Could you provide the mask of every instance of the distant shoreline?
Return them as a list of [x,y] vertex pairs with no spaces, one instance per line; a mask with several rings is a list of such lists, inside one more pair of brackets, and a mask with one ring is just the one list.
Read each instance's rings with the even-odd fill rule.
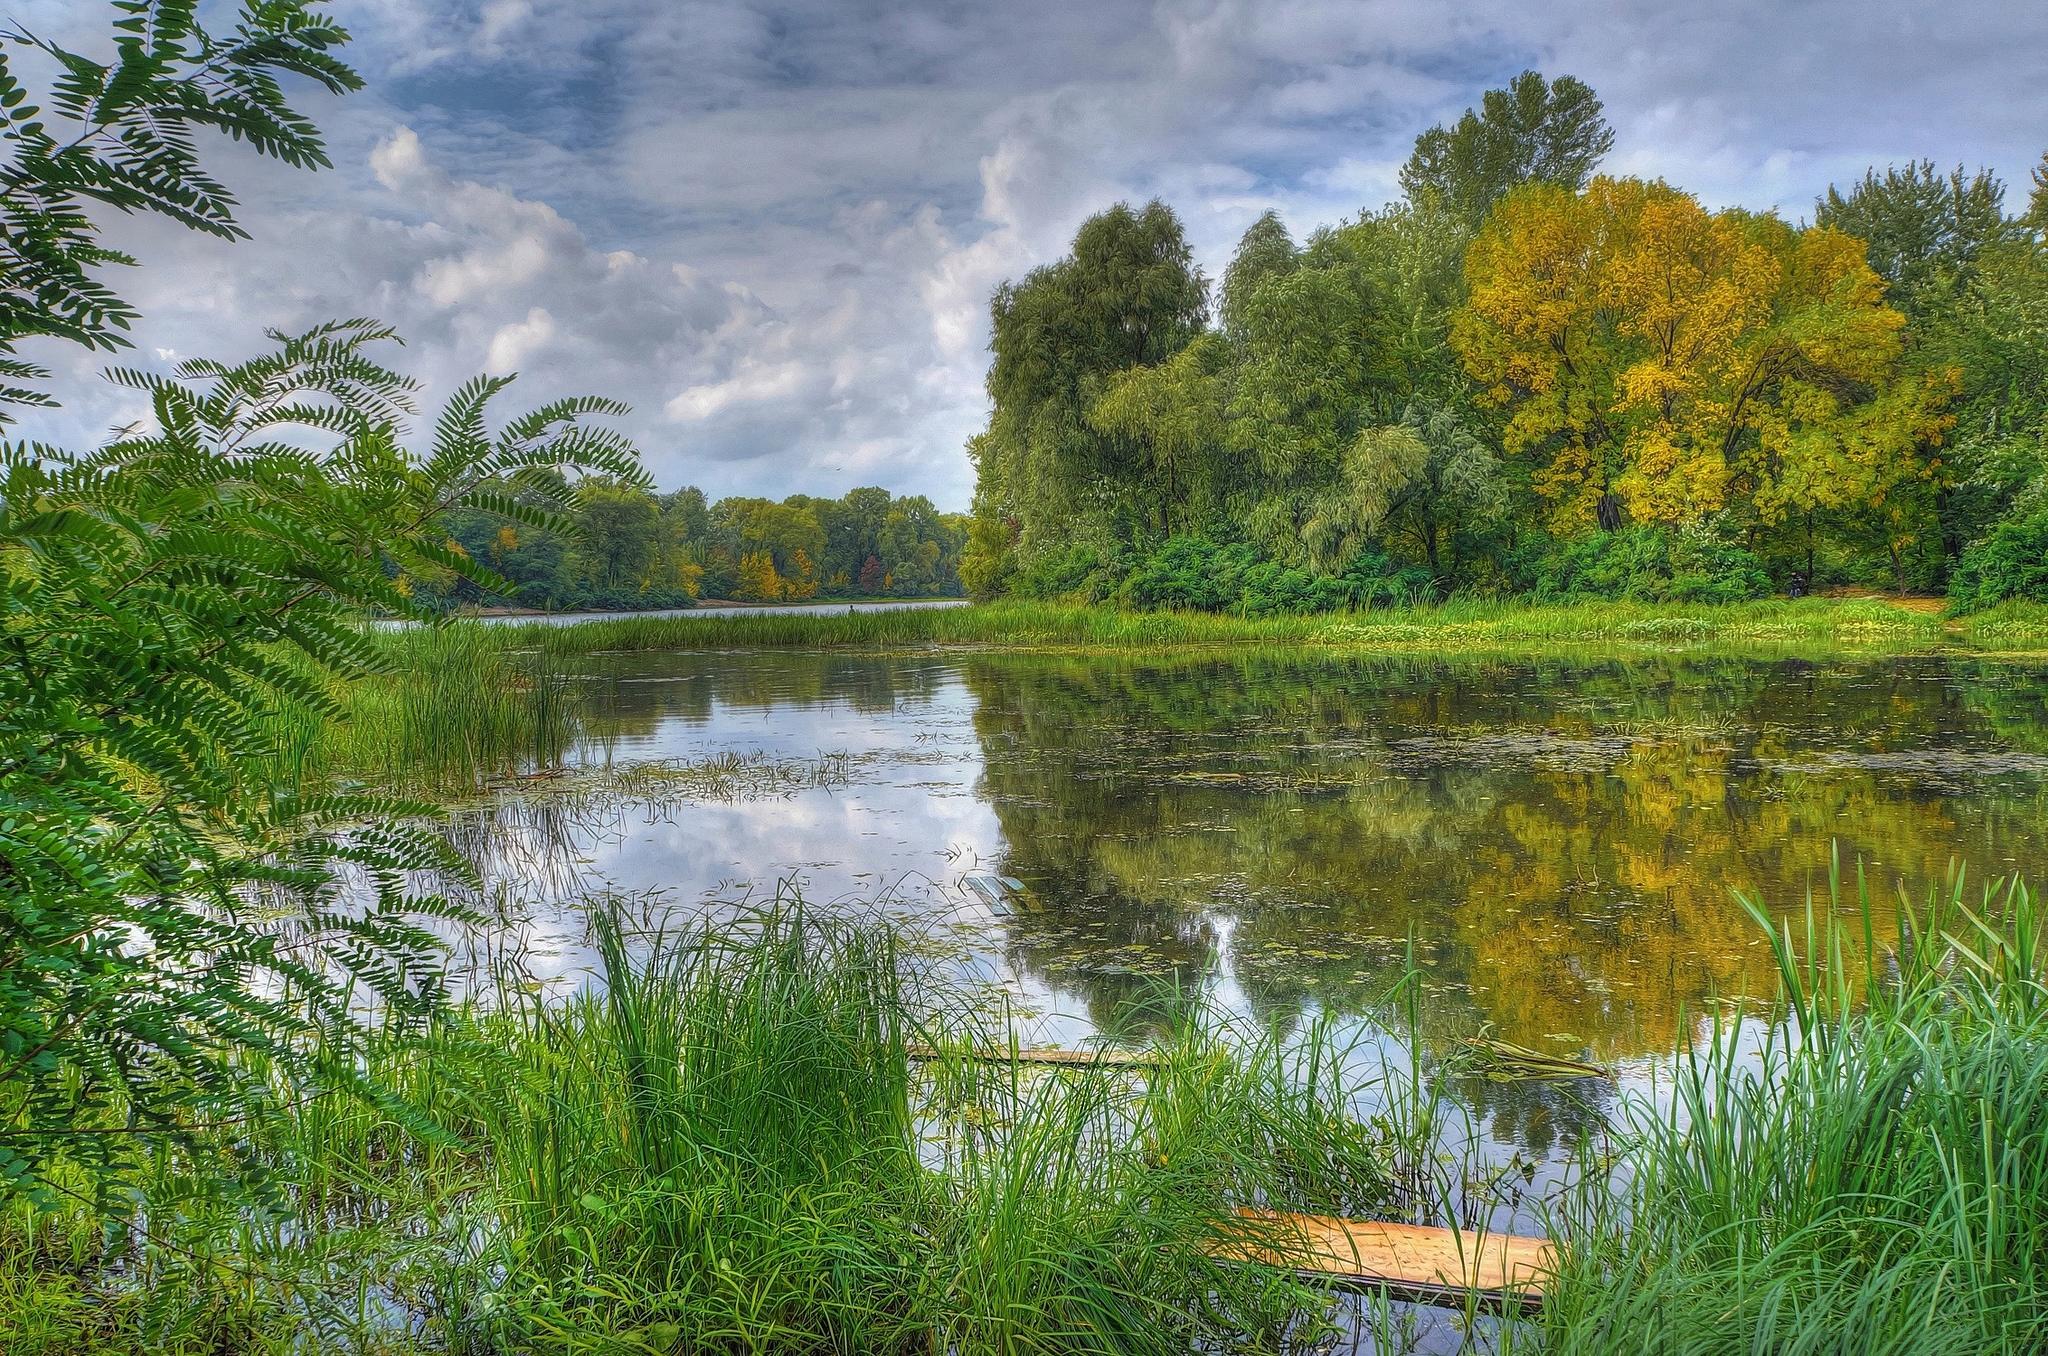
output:
[[651,613],[737,609],[757,610],[776,609],[813,609],[838,606],[895,608],[912,605],[968,602],[964,595],[937,595],[918,597],[866,596],[847,598],[815,598],[794,602],[750,602],[726,599],[699,599],[687,609],[673,606],[655,606],[644,608],[584,608],[550,609],[512,606],[468,607],[449,610],[450,618],[502,619],[543,618],[590,614],[625,618]]

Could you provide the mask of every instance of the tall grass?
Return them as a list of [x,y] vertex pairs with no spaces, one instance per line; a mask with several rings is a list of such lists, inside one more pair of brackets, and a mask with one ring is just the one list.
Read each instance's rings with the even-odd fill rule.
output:
[[1838,879],[1826,909],[1808,908],[1801,937],[1750,907],[1771,935],[1783,989],[1767,1018],[1719,1022],[1703,1046],[1681,1056],[1669,1110],[1639,1109],[1620,1147],[1623,1172],[1596,1175],[1562,1226],[1565,1263],[1542,1321],[1552,1351],[1974,1353],[2040,1351],[2048,1327],[2048,991],[2038,952],[2039,921],[2032,898],[2018,883],[1987,890],[1968,908],[1960,876],[1917,908],[1897,903],[1899,935],[1913,941],[1881,962],[1868,944],[1874,900],[1861,877],[1847,910]]
[[324,720],[309,715],[285,734],[286,764],[301,779],[350,778],[405,792],[463,792],[492,780],[560,765],[576,729],[570,681],[552,651],[507,645],[505,636],[484,625],[470,622],[386,630],[372,637],[389,670],[341,687],[335,694],[340,718]]
[[[486,1045],[505,1050],[501,1088],[472,1131],[491,1151],[504,1292],[481,1336],[496,1346],[705,1351],[1184,1351],[1205,1343],[1225,1350],[1321,1313],[1323,1297],[1276,1273],[1224,1264],[1213,1253],[1246,1204],[1384,1209],[1391,1201],[1388,1144],[1348,1112],[1350,1089],[1284,1072],[1280,1043],[1226,1044],[1217,1032],[1191,1034],[1136,1086],[1128,1069],[994,1070],[966,1056],[993,1040],[963,1004],[912,1000],[892,934],[880,925],[830,923],[780,909],[725,927],[630,946],[615,915],[599,915],[602,986],[559,1007],[536,1000],[479,1019]],[[911,1070],[911,1043],[959,1053]]]
[[[972,1058],[1007,1038],[979,1000],[929,981],[880,922],[821,920],[792,905],[665,935],[631,934],[624,912],[595,902],[596,971],[574,996],[547,995],[508,966],[493,993],[426,1032],[388,1031],[364,1069],[380,1096],[284,1104],[270,1121],[219,1130],[278,1191],[274,1209],[221,1213],[172,1152],[142,1147],[119,1185],[67,1212],[0,1211],[0,1351],[95,1356],[116,1351],[591,1352],[1185,1352],[1310,1350],[1332,1333],[1332,1300],[1284,1268],[1222,1261],[1254,1250],[1283,1263],[1293,1242],[1281,1226],[1249,1240],[1242,1207],[1443,1222],[1475,1166],[1433,1084],[1391,1069],[1322,1020],[1291,1034],[1211,1016],[1186,1023],[1151,1051],[1157,1064],[1035,1067]],[[2034,899],[2016,883],[1966,897],[1960,878],[1915,904],[1884,905],[1861,879],[1810,905],[1794,930],[1752,907],[1780,965],[1780,998],[1764,1012],[1721,1021],[1677,1062],[1666,1100],[1627,1109],[1551,1221],[1562,1260],[1541,1315],[1467,1327],[1500,1347],[1558,1352],[2027,1352],[2048,1328],[2048,984]],[[1871,946],[1879,907],[1897,908],[1898,951]],[[1379,1307],[1380,1351],[1399,1350],[1400,1318]]]
[[[1110,608],[1012,601],[955,608],[842,613],[685,617],[627,617],[565,625],[503,626],[504,644],[572,655],[608,650],[803,648],[898,649],[937,645],[1080,649],[1185,646],[1275,645],[1426,653],[1571,645],[1653,649],[1710,644],[1904,651],[1930,648],[1949,638],[1943,618],[1869,599],[1813,599],[1717,605],[1606,603],[1539,604],[1459,598],[1443,604],[1295,617],[1246,618],[1177,612],[1128,612]],[[2003,614],[2001,647],[2027,635],[2048,641],[2048,612]]]

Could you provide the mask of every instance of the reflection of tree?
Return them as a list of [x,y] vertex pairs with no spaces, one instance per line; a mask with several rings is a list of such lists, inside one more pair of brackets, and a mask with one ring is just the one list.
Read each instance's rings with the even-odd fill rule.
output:
[[1226,957],[1255,1009],[1272,1016],[1314,1000],[1345,1006],[1378,998],[1403,941],[1413,934],[1432,994],[1455,994],[1506,1039],[1551,1048],[1585,1046],[1604,1056],[1666,1050],[1704,998],[1770,990],[1769,956],[1731,892],[1743,888],[1786,910],[1824,886],[1830,839],[1878,864],[1881,880],[1939,878],[1950,859],[2044,861],[2041,779],[1958,785],[1969,764],[1954,751],[1999,743],[1966,678],[1931,662],[1882,666],[1673,657],[1606,662],[1371,662],[1263,655],[1176,662],[989,657],[967,665],[986,766],[984,789],[1003,822],[1011,871],[1035,887],[1045,911],[1018,926],[1020,964],[1086,988],[1091,1007],[1114,1012],[1133,986],[1125,963],[1085,961],[1124,946],[1131,961],[1161,974],[1194,951],[1205,919],[1230,918]]

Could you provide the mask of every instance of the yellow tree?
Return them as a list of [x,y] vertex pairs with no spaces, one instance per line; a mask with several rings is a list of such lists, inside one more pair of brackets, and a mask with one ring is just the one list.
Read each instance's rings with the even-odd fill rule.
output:
[[1467,253],[1469,300],[1453,320],[1452,341],[1486,401],[1508,410],[1505,449],[1535,459],[1533,478],[1560,529],[1699,520],[1742,495],[1768,520],[1827,481],[1825,504],[1879,504],[1902,479],[1924,478],[1937,463],[1920,455],[1940,437],[1941,384],[1912,382],[1897,373],[1903,317],[1883,304],[1884,283],[1866,264],[1862,242],[1830,229],[1796,230],[1771,215],[1707,211],[1692,197],[1661,183],[1597,178],[1582,193],[1539,184],[1513,192],[1488,219]]
[[807,552],[799,547],[794,549],[789,564],[789,571],[782,581],[782,596],[789,601],[802,601],[816,596],[818,585],[814,563]]
[[738,565],[736,593],[739,600],[751,602],[779,602],[784,597],[784,584],[776,570],[772,556],[764,551],[743,553]]

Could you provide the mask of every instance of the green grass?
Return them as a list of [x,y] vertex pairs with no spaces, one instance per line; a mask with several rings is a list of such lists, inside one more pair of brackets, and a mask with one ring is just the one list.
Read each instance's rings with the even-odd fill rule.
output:
[[1094,607],[1004,601],[958,608],[805,615],[611,619],[564,626],[506,626],[502,644],[568,656],[611,650],[793,648],[904,649],[953,646],[1078,650],[1259,645],[1373,652],[1515,651],[1569,646],[1645,650],[1715,646],[1902,653],[1958,644],[1997,650],[2048,645],[2048,608],[2011,606],[1956,622],[1875,599],[1811,599],[1720,605],[1617,603],[1539,604],[1465,599],[1431,607],[1257,619],[1186,613],[1137,613]]
[[1806,913],[1802,930],[1773,932],[1783,989],[1761,1027],[1718,1022],[1703,1045],[1680,1059],[1670,1112],[1637,1106],[1614,1148],[1626,1172],[1619,1182],[1600,1172],[1560,1225],[1567,1259],[1542,1322],[1550,1352],[2036,1352],[2048,1327],[2048,989],[2038,953],[2039,921],[2028,893],[2017,885],[1990,890],[1967,909],[1960,879],[1917,909],[1899,903],[1900,935],[1920,940],[1887,960],[1868,945],[1873,902],[1863,883],[1846,909],[1841,894]]
[[[1156,1072],[987,1065],[963,1056],[1005,1039],[1000,1015],[914,966],[882,923],[820,920],[791,905],[672,935],[632,936],[619,909],[593,902],[598,975],[578,993],[546,995],[515,972],[429,1032],[385,1032],[365,1068],[384,1096],[286,1105],[261,1125],[222,1127],[216,1147],[272,1186],[258,1209],[209,1187],[214,1162],[140,1145],[118,1187],[39,1216],[18,1201],[0,1214],[0,1350],[51,1356],[309,1349],[371,1353],[1148,1352],[1312,1350],[1335,1313],[1329,1296],[1279,1270],[1217,1261],[1215,1244],[1241,1235],[1240,1205],[1445,1223],[1473,1189],[1472,1135],[1437,1081],[1389,1071],[1322,1021],[1291,1033],[1202,1015],[1161,1040]],[[2034,901],[2016,884],[1981,893],[1969,908],[1960,881],[1899,912],[1900,953],[1872,946],[1874,899],[1838,891],[1770,935],[1782,981],[1775,1004],[1717,1022],[1677,1063],[1669,1110],[1626,1099],[1583,1155],[1584,1176],[1552,1218],[1563,1261],[1540,1316],[1478,1328],[1504,1349],[1555,1352],[2028,1352],[2048,1325],[2048,1002]],[[913,1043],[941,1051],[929,1065],[907,1059]],[[1402,1325],[1382,1312],[1384,1352]]]
[[461,623],[443,626],[383,630],[372,638],[389,670],[332,687],[340,717],[326,720],[308,711],[281,733],[282,766],[289,777],[312,784],[346,778],[405,793],[461,793],[492,781],[559,765],[577,729],[571,685],[550,651],[510,646],[487,625]]
[[[19,1208],[0,1219],[0,1351],[73,1352],[45,1339],[86,1309],[107,1317],[76,1351],[281,1349],[288,1333],[319,1332],[333,1349],[493,1352],[1169,1352],[1271,1349],[1277,1333],[1321,1330],[1331,1299],[1279,1271],[1218,1261],[1211,1246],[1245,1232],[1234,1211],[1245,1204],[1365,1214],[1410,1210],[1418,1145],[1353,1111],[1360,1063],[1326,1026],[1297,1037],[1197,1022],[1174,1037],[1144,1079],[1117,1068],[1032,1071],[965,1058],[1003,1038],[974,997],[936,984],[906,961],[882,923],[821,921],[789,906],[673,936],[630,937],[619,912],[594,909],[601,976],[582,993],[548,1000],[509,970],[486,1003],[462,1009],[428,1035],[389,1032],[365,1070],[387,1094],[379,1104],[332,1099],[285,1106],[261,1125],[224,1131],[221,1146],[279,1188],[273,1208],[223,1212],[184,1188],[200,1167],[166,1151],[135,1163],[150,1235],[99,1231],[89,1209],[33,1220]],[[938,1048],[940,1060],[912,1063],[911,1043]]]

